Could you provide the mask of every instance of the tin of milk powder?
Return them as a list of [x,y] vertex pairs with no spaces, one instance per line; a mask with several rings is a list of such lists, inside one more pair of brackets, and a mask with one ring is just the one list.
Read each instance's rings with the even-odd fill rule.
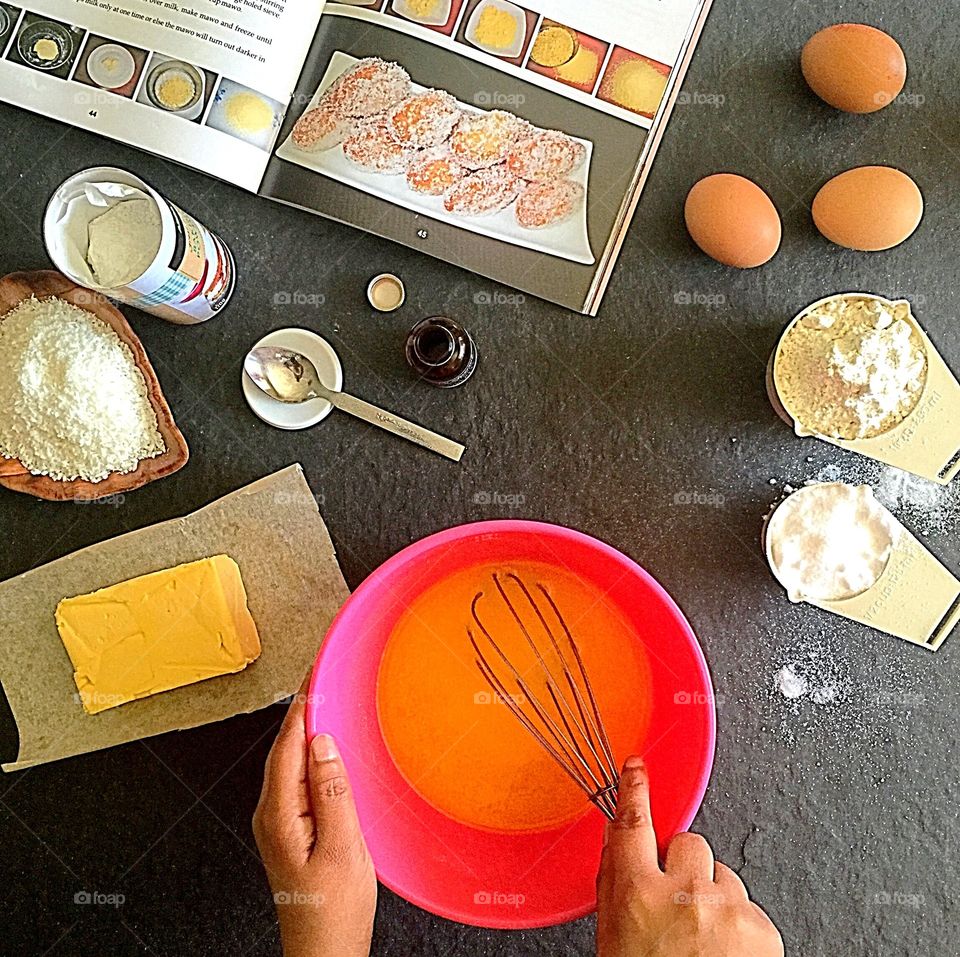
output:
[[194,324],[206,321],[225,307],[236,284],[235,262],[224,241],[133,174],[119,168],[97,167],[79,172],[60,185],[51,198],[44,217],[44,236],[49,255],[60,271],[79,284],[176,324]]

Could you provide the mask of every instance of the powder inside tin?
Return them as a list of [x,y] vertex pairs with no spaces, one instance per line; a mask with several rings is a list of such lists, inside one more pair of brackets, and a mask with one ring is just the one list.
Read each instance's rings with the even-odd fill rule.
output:
[[802,316],[784,335],[775,360],[775,384],[780,399],[797,421],[798,430],[847,440],[875,437],[897,426],[916,407],[926,382],[927,364],[925,346],[911,318],[908,304],[845,296],[822,304]]
[[160,214],[155,202],[147,197],[121,200],[104,213],[90,221],[88,228],[88,245],[86,258],[95,279],[101,288],[110,289],[118,288],[140,277],[152,263],[159,251],[162,233]]

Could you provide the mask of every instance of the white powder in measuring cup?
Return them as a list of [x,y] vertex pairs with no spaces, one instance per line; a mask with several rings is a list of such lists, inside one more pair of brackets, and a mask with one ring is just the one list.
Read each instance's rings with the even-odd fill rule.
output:
[[106,289],[118,288],[140,277],[153,262],[160,248],[162,233],[160,213],[153,199],[145,197],[121,200],[89,222],[86,260],[99,286]]
[[766,529],[767,554],[773,573],[784,587],[792,601],[829,601],[847,599],[862,593],[875,584],[885,568],[901,528],[888,510],[876,500],[869,485],[854,486],[839,482],[809,485],[790,495],[773,512]]
[[775,385],[781,400],[797,421],[797,431],[850,440],[876,437],[894,428],[915,409],[925,387],[927,374],[926,348],[905,301],[896,303],[854,295],[835,297],[812,308],[785,332],[775,359]]

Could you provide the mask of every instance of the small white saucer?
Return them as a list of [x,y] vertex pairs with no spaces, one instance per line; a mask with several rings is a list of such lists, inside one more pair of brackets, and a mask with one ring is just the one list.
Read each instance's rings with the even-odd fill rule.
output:
[[[274,427],[286,430],[298,430],[310,427],[325,419],[333,407],[327,400],[318,398],[299,403],[284,403],[267,395],[243,372],[241,372],[243,394],[248,404],[257,417]],[[316,368],[321,382],[328,388],[338,391],[342,390],[343,380],[342,366],[335,351],[324,339],[311,331],[299,328],[285,328],[269,333],[250,348],[265,346],[275,346],[296,351],[309,358]]]

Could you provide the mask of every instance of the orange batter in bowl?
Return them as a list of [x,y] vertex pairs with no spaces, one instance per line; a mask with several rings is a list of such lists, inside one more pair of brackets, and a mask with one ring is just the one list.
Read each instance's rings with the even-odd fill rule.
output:
[[399,618],[386,646],[380,666],[377,690],[378,715],[385,743],[400,773],[424,799],[445,815],[470,826],[499,831],[541,830],[571,822],[592,808],[584,794],[524,728],[492,691],[477,667],[467,635],[471,603],[479,590],[486,594],[477,607],[484,625],[522,673],[534,675],[532,654],[506,605],[496,595],[490,578],[493,572],[513,571],[530,584],[542,582],[561,611],[581,652],[617,760],[642,747],[649,721],[650,669],[640,642],[622,612],[597,587],[562,567],[522,560],[507,566],[484,563],[454,572],[423,591]]

